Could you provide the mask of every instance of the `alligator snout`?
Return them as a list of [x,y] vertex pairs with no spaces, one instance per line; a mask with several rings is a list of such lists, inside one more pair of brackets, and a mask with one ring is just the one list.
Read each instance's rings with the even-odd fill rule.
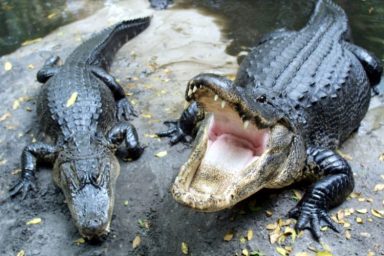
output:
[[103,220],[99,218],[93,218],[95,219],[90,219],[84,223],[84,224],[80,229],[80,233],[85,237],[91,238],[95,236],[98,236],[106,234],[109,232],[108,227],[108,219]]

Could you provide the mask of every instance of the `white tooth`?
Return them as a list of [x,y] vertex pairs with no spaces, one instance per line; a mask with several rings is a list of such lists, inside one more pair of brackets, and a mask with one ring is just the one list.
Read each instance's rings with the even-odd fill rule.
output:
[[192,94],[192,92],[189,88],[188,90],[188,96],[191,96]]
[[218,95],[215,95],[214,97],[214,101],[217,101],[218,99]]
[[223,100],[221,103],[221,108],[224,108],[226,104],[225,100],[224,102]]
[[193,93],[197,91],[197,87],[193,87],[192,91]]
[[248,129],[247,128],[249,125],[249,121],[247,121],[249,120],[245,121],[243,125],[244,129]]

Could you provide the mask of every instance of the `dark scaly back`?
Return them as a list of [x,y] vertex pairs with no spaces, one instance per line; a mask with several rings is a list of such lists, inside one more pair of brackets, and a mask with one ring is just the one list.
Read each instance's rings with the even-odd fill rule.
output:
[[146,17],[123,21],[98,33],[83,43],[70,55],[66,61],[66,63],[83,63],[87,65],[98,66],[108,70],[111,64],[113,58],[118,50],[128,41],[147,28],[150,23],[150,17]]
[[370,97],[370,88],[368,80],[362,66],[356,57],[342,45],[348,34],[348,20],[346,14],[340,7],[328,0],[319,0],[307,25],[299,31],[273,33],[270,37],[260,43],[249,55],[241,65],[235,84],[245,90],[246,94],[258,96],[265,94],[269,102],[286,115],[298,128],[307,144],[332,148],[336,147],[349,136],[352,131],[356,129],[367,110]]

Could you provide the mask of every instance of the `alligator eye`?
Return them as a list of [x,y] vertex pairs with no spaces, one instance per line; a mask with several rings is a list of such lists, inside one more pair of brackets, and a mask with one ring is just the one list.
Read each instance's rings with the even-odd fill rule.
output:
[[265,103],[266,101],[266,95],[262,94],[264,95],[262,95],[258,97],[257,98],[256,100],[261,103]]

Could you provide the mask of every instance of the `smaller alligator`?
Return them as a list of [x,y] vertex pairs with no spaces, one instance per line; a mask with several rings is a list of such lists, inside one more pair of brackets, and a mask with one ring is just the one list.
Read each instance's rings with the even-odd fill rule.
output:
[[357,129],[368,108],[373,86],[379,83],[382,72],[381,63],[375,56],[350,42],[347,17],[343,10],[329,0],[319,0],[311,18],[306,26],[299,31],[277,30],[264,37],[242,62],[234,82],[224,77],[212,74],[201,74],[192,79],[187,86],[186,99],[191,103],[178,120],[165,123],[170,129],[157,135],[171,137],[171,144],[187,139],[189,135],[193,135],[198,122],[204,119],[197,135],[194,148],[188,160],[182,167],[173,185],[172,192],[175,199],[181,203],[201,211],[217,211],[232,206],[263,188],[281,188],[308,177],[314,177],[317,181],[308,189],[299,203],[289,212],[290,216],[297,219],[296,229],[309,228],[316,239],[320,238],[320,227],[322,223],[337,231],[327,211],[331,208],[342,203],[354,188],[353,174],[347,161],[334,150]]
[[11,197],[21,192],[24,199],[30,190],[36,190],[35,175],[38,161],[47,161],[53,164],[53,178],[57,186],[61,188],[75,223],[81,235],[89,239],[99,239],[108,233],[112,215],[114,203],[115,184],[120,170],[119,163],[114,154],[118,145],[125,143],[126,154],[127,158],[136,159],[142,154],[143,150],[139,143],[135,127],[128,122],[130,115],[136,115],[122,88],[113,77],[107,72],[115,54],[122,45],[147,28],[150,23],[150,16],[121,22],[93,36],[88,40],[77,47],[62,66],[58,65],[59,57],[52,57],[48,59],[43,67],[37,74],[37,81],[44,83],[37,99],[37,113],[42,131],[49,139],[49,143],[37,142],[29,145],[24,148],[21,158],[22,169],[20,181],[10,191]]

